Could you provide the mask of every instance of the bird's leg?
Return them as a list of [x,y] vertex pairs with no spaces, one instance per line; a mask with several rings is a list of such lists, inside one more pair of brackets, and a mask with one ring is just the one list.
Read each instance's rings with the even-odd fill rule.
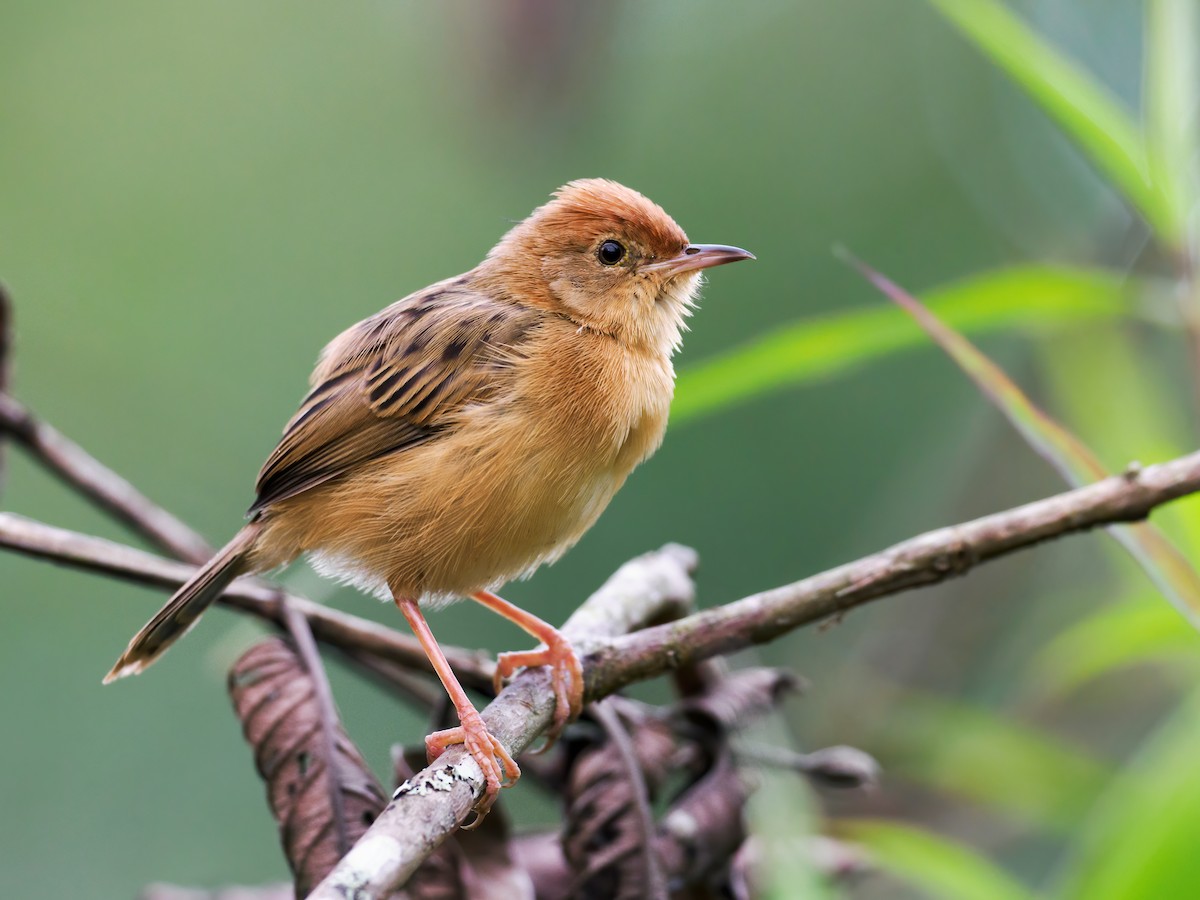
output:
[[541,619],[488,591],[481,591],[471,595],[473,599],[507,619],[545,644],[545,648],[531,651],[504,653],[498,656],[494,682],[498,693],[504,681],[519,668],[547,665],[551,666],[556,699],[555,716],[545,744],[538,752],[544,752],[555,742],[566,724],[578,717],[582,710],[584,694],[583,672],[579,657],[561,632]]
[[448,746],[462,742],[483,771],[486,782],[485,791],[475,808],[475,819],[463,828],[476,828],[491,808],[501,787],[515,783],[520,776],[520,769],[505,748],[491,733],[459,683],[415,600],[395,596],[395,603],[404,615],[453,703],[462,727],[432,733],[426,739],[427,756],[430,762],[437,758]]

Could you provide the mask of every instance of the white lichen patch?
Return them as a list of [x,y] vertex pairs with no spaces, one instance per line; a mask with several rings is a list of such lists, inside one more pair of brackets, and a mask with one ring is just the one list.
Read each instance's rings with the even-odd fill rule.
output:
[[433,791],[440,792],[447,792],[453,789],[455,783],[461,781],[469,783],[469,779],[460,775],[452,765],[438,770],[430,777],[418,779],[409,779],[402,783],[395,791],[391,799],[395,800],[407,795],[423,796]]

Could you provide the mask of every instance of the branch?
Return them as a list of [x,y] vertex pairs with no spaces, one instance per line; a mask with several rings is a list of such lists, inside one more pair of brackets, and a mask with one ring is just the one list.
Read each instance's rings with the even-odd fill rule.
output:
[[212,549],[201,536],[180,520],[152,502],[126,480],[105,466],[55,429],[36,417],[13,397],[0,392],[0,433],[6,433],[23,446],[45,467],[94,503],[134,529],[160,548],[174,556],[195,563],[203,563],[211,557]]
[[[0,546],[37,558],[142,584],[175,589],[196,571],[190,564],[173,562],[126,545],[43,524],[15,514],[0,512]],[[306,618],[315,638],[358,656],[364,651],[412,670],[432,671],[427,658],[416,639],[368,620],[250,581],[235,581],[222,595],[221,604],[252,614],[285,629],[284,601]],[[443,645],[451,664],[464,684],[490,694],[493,664],[482,654]]]
[[[1145,518],[1153,508],[1200,489],[1199,452],[1154,467],[1131,467],[1126,474],[973,521],[927,533],[870,556],[810,578],[666,624],[628,635],[642,621],[657,619],[673,584],[691,591],[685,574],[695,562],[691,552],[674,546],[628,563],[568,621],[563,631],[583,655],[589,700],[597,700],[628,684],[713,656],[772,639],[793,629],[844,612],[867,601],[959,575],[981,563],[1069,533]],[[399,792],[370,829],[311,896],[310,900],[377,899],[404,882],[428,854],[465,820],[484,786],[482,773],[464,749],[455,746],[411,781],[417,789]],[[542,669],[522,672],[482,713],[490,730],[513,755],[521,753],[549,724],[555,702],[548,672]]]
[[1125,474],[973,521],[925,533],[880,552],[789,585],[770,590],[663,625],[620,637],[584,660],[589,698],[605,696],[632,682],[644,680],[699,659],[730,653],[751,645],[765,643],[799,627],[840,614],[869,601],[961,575],[984,562],[1064,535],[1113,524],[1143,520],[1156,507],[1200,489],[1200,452],[1144,469],[1133,465]]

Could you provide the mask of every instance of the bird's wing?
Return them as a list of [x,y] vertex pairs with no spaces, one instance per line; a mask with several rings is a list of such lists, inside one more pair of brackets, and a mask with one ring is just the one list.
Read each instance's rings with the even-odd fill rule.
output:
[[434,439],[449,423],[453,414],[468,403],[484,401],[496,393],[541,317],[538,312],[443,283],[409,296],[347,330],[324,349],[312,379],[313,387],[260,472],[256,483],[257,497],[250,514],[340,476],[365,463]]

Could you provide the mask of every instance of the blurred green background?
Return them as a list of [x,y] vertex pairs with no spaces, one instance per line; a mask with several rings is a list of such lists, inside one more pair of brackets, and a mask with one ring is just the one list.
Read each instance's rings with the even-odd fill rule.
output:
[[[505,595],[558,623],[624,559],[673,539],[699,549],[701,603],[715,604],[814,573],[918,532],[1060,491],[1061,482],[934,346],[909,335],[905,352],[854,355],[867,329],[852,327],[846,349],[813,331],[830,364],[807,374],[795,348],[771,351],[795,383],[709,407],[723,354],[814,317],[873,308],[890,329],[904,323],[830,248],[840,243],[918,293],[1006,265],[1100,266],[1119,307],[1041,313],[1045,284],[992,298],[981,347],[1114,467],[1168,457],[1197,443],[1189,362],[1173,299],[1172,250],[1038,105],[924,1],[611,3],[219,2],[8,2],[0,10],[0,276],[17,300],[17,396],[217,544],[238,528],[257,471],[299,398],[318,349],[339,330],[414,289],[471,267],[509,226],[572,177],[614,177],[659,201],[696,240],[747,246],[760,261],[714,272],[680,360],[680,414],[659,454],[636,473],[597,526],[562,562]],[[816,827],[836,830],[842,816],[907,823],[904,830],[860,823],[886,870],[836,889],[857,897],[1176,897],[1200,892],[1200,866],[1182,838],[1200,828],[1200,704],[1191,693],[1200,641],[1110,540],[1092,535],[1025,552],[944,587],[881,602],[831,629],[807,629],[743,659],[793,667],[812,680],[810,695],[788,706],[786,726],[798,748],[854,743],[881,759],[885,780],[872,795],[824,795]],[[208,885],[264,882],[287,874],[262,791],[223,689],[224,670],[257,633],[245,620],[219,610],[152,674],[102,691],[99,678],[162,595],[0,554],[0,896],[131,898],[149,880]],[[1038,0],[1009,6],[1137,116],[1144,102],[1143,4],[1128,0]],[[349,730],[382,775],[392,741],[418,742],[426,721],[335,668],[334,687]],[[3,507],[64,527],[130,539],[13,451]],[[431,620],[441,639],[495,651],[525,645],[478,610],[460,606]],[[399,627],[396,613],[294,568],[284,579],[299,591]],[[1161,520],[1195,559],[1200,512],[1187,502]],[[507,797],[522,822],[551,819],[554,807],[525,784]]]

